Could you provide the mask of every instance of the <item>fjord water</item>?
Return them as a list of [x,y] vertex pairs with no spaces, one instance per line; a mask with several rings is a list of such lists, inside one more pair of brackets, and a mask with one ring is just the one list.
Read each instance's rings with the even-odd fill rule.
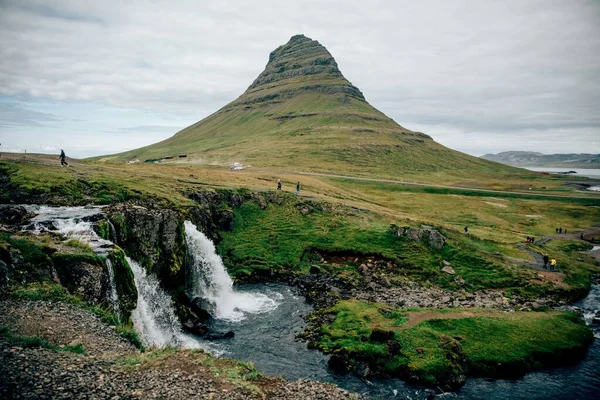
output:
[[600,179],[600,169],[574,168],[564,167],[566,168],[546,167],[525,167],[525,169],[538,172],[563,173],[570,171],[574,171],[576,173],[571,176],[580,176],[598,179]]
[[[399,380],[364,380],[352,375],[335,375],[327,367],[327,356],[315,350],[308,350],[305,342],[296,340],[296,335],[305,329],[304,317],[313,310],[293,288],[278,284],[269,284],[234,286],[211,242],[190,223],[186,223],[186,237],[193,264],[193,289],[195,293],[206,298],[216,311],[218,317],[212,320],[211,328],[218,331],[234,330],[235,338],[213,343],[182,333],[168,297],[156,279],[133,260],[129,260],[139,294],[137,307],[133,314],[136,329],[146,344],[161,347],[167,345],[185,348],[204,348],[213,354],[254,362],[258,370],[268,375],[278,375],[291,379],[307,378],[332,383],[375,399],[423,399],[433,393],[440,395],[440,391],[412,385]],[[515,380],[470,379],[460,391],[444,395],[466,399],[597,399],[600,392],[600,343],[595,340],[583,361],[573,366],[537,371]],[[37,207],[29,209],[39,214],[33,221],[33,229],[38,232],[46,230],[61,234],[66,238],[75,237],[87,243],[100,254],[106,254],[113,244],[98,237],[87,218],[95,213],[101,213],[101,209],[86,209],[79,207]],[[580,309],[589,324],[599,308],[600,286],[593,285],[589,296],[572,306]],[[594,326],[595,337],[600,338],[600,327]]]

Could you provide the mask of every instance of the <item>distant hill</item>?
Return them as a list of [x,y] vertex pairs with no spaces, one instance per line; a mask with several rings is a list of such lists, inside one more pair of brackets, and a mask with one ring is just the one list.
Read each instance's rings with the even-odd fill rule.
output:
[[553,154],[547,155],[537,152],[515,151],[509,151],[496,154],[487,154],[480,157],[484,159],[514,166],[534,166],[545,167],[600,168],[600,154],[589,154],[585,153],[577,154]]
[[[499,171],[518,174],[522,171],[496,164],[449,149],[435,142],[428,135],[406,129],[370,105],[361,91],[344,77],[332,55],[320,43],[302,35],[297,35],[271,53],[265,69],[240,97],[204,119],[182,130],[170,138],[155,144],[116,155],[97,157],[103,161],[125,162],[138,159],[142,162],[169,162],[226,165],[236,162],[262,167],[290,170],[339,173],[366,176],[388,177],[396,179],[408,176],[435,179],[435,174],[455,176],[471,176],[475,171],[492,174]],[[179,158],[178,154],[186,154],[186,158]]]

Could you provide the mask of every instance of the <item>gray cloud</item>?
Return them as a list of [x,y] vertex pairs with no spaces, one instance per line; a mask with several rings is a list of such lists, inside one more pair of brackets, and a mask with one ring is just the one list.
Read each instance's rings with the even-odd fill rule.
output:
[[[540,152],[550,152],[551,140],[566,151],[600,151],[600,3],[593,1],[481,1],[423,2],[403,1],[305,1],[292,3],[277,1],[206,1],[153,2],[108,0],[98,3],[53,0],[0,2],[0,93],[6,97],[104,104],[166,115],[173,119],[201,119],[239,96],[262,70],[271,51],[297,33],[303,33],[327,46],[347,78],[362,90],[369,102],[407,128],[421,130],[448,146],[473,153],[517,149],[539,140]],[[32,115],[15,115],[24,124],[46,123]],[[137,125],[138,121],[121,126],[124,133]]]
[[60,121],[60,118],[52,114],[36,111],[26,109],[16,104],[0,102],[0,127],[4,128],[24,126],[51,126],[47,123],[54,123]]

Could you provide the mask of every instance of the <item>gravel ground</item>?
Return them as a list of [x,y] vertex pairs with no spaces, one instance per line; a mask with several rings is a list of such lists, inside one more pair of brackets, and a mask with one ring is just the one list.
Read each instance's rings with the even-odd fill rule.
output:
[[133,345],[115,333],[114,328],[105,324],[96,316],[88,311],[66,303],[58,302],[26,301],[5,300],[0,302],[0,326],[9,326],[15,335],[33,337],[40,337],[46,339],[51,345],[62,346],[81,344],[84,348],[87,355],[108,356],[112,354],[123,354],[138,351]]
[[[7,399],[283,399],[346,399],[351,397],[350,393],[328,384],[306,380],[289,382],[276,378],[265,378],[240,384],[228,377],[227,360],[217,360],[205,354],[188,351],[168,351],[161,355],[141,354],[131,345],[115,334],[114,329],[104,324],[94,315],[85,310],[61,302],[22,302],[9,300],[0,302],[0,325],[11,327],[13,334],[42,337],[56,345],[67,345],[78,339],[87,351],[84,355],[38,348],[24,348],[12,345],[4,338],[0,339],[0,399]],[[220,369],[220,376],[216,374],[216,368]]]

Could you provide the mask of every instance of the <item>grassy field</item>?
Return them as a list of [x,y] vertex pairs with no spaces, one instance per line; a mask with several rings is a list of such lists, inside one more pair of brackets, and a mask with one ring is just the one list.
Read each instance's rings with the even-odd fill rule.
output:
[[[247,274],[253,269],[293,266],[306,269],[309,261],[302,256],[311,249],[379,254],[407,266],[418,266],[413,271],[413,276],[444,283],[438,271],[442,258],[453,262],[457,270],[476,287],[499,286],[511,287],[533,279],[517,263],[532,261],[531,256],[513,245],[525,240],[525,236],[543,237],[554,233],[556,227],[561,226],[573,232],[600,224],[600,196],[594,193],[584,194],[562,191],[562,179],[544,176],[547,187],[557,187],[558,191],[531,189],[521,194],[500,192],[484,195],[461,188],[433,190],[435,188],[314,176],[301,176],[256,169],[237,171],[216,167],[202,167],[191,165],[128,165],[72,160],[73,167],[60,168],[57,160],[50,156],[20,155],[3,155],[0,171],[9,178],[13,193],[6,191],[0,194],[6,202],[17,191],[42,193],[50,203],[66,199],[79,204],[95,203],[103,204],[130,199],[150,198],[169,207],[190,207],[194,204],[185,194],[196,190],[245,188],[259,192],[272,191],[278,178],[282,179],[284,191],[279,195],[281,205],[273,204],[263,211],[251,201],[235,211],[236,221],[233,232],[225,232],[219,249],[234,274]],[[448,239],[448,245],[440,252],[433,251],[422,244],[396,242],[387,232],[390,224],[416,226],[425,224],[437,227]],[[559,249],[539,249],[555,256],[570,282],[578,286],[587,281],[593,270],[588,261],[576,261],[580,257]],[[289,194],[298,179],[302,181],[302,197]],[[298,211],[305,205],[311,210],[305,217]],[[555,197],[537,198],[531,195],[546,194],[550,191]],[[466,224],[469,228],[469,236],[461,232]],[[514,188],[514,184],[507,180],[505,189]]]

